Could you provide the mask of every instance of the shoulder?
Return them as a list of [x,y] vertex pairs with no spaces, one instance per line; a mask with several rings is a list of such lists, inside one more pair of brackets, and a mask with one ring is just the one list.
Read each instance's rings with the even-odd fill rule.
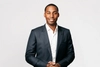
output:
[[69,32],[71,30],[69,29],[58,25],[58,29],[64,31],[65,32]]
[[43,25],[41,26],[39,26],[31,30],[31,31],[38,32],[36,31],[40,31],[46,26]]
[[58,31],[61,31],[63,33],[64,37],[68,36],[66,37],[71,37],[71,34],[70,29],[60,26],[58,26]]

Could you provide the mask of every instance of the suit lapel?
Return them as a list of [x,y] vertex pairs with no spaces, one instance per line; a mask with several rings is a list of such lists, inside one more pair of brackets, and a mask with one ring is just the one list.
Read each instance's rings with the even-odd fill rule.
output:
[[57,50],[56,55],[58,51],[60,46],[63,39],[62,40],[63,35],[63,31],[62,31],[60,26],[58,26],[58,35],[57,46]]
[[44,47],[47,47],[48,50],[52,58],[52,56],[51,49],[49,39],[45,25],[44,24],[42,31],[42,36],[44,36],[43,41],[45,45]]

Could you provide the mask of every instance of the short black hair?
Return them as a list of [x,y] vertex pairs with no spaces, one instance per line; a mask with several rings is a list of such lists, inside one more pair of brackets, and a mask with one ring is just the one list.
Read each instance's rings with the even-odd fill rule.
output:
[[44,10],[46,11],[46,10],[48,6],[53,6],[57,8],[57,12],[58,11],[60,10],[58,8],[55,4],[51,3],[47,5]]

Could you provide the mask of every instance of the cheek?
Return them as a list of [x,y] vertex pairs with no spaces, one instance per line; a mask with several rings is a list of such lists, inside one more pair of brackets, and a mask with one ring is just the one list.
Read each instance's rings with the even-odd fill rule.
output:
[[55,18],[58,18],[60,16],[58,15],[54,15]]
[[58,19],[58,16],[53,17],[56,19]]
[[44,17],[47,19],[50,17],[48,15]]

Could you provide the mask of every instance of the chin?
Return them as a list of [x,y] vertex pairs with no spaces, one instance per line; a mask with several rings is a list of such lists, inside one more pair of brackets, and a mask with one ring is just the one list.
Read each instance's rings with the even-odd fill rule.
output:
[[57,24],[56,23],[55,21],[50,22],[49,20],[47,23],[47,24],[52,26]]
[[49,23],[50,25],[54,25],[56,23]]

